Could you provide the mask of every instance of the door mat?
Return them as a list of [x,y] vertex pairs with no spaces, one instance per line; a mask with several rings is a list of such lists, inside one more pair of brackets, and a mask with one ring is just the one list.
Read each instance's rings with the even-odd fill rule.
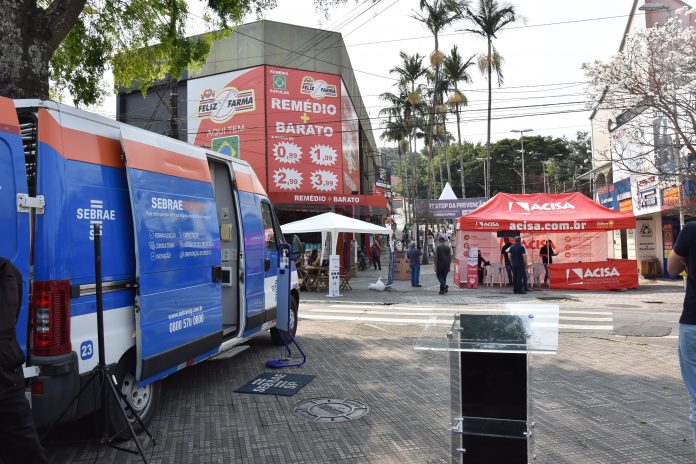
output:
[[234,391],[242,393],[288,396],[292,396],[313,380],[315,376],[309,375],[293,374],[271,373],[263,373],[251,381]]

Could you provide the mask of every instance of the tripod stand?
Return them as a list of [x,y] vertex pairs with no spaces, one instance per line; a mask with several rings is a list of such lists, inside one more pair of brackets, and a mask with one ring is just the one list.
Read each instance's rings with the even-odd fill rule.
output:
[[[116,379],[105,362],[102,285],[101,262],[100,224],[93,224],[94,240],[95,270],[96,304],[98,345],[98,362],[89,378],[59,416],[42,437],[42,440],[49,435],[54,426],[59,423],[74,403],[82,394],[96,379],[98,383],[99,398],[101,406],[100,411],[101,419],[100,442],[108,446],[118,450],[140,455],[144,463],[149,464],[141,444],[129,419],[126,411],[127,407],[134,418],[156,446],[156,442],[136,411],[129,405],[123,392],[119,391]],[[114,444],[114,440],[124,429],[115,431],[114,435],[109,436],[109,419],[110,415],[109,408],[112,401],[116,404],[117,409],[126,425],[131,441],[135,443],[137,451]]]

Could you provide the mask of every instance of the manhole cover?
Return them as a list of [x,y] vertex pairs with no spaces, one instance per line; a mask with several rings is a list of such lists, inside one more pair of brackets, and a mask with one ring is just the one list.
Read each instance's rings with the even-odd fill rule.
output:
[[316,422],[323,423],[346,422],[363,416],[369,412],[369,408],[366,404],[352,400],[346,400],[327,398],[317,398],[299,403],[294,407],[293,413],[298,416]]

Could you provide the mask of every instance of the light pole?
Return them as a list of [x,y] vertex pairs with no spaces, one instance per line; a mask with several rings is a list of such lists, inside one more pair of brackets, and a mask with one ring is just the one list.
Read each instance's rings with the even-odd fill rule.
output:
[[523,136],[524,132],[530,132],[534,129],[524,129],[522,130],[511,130],[511,132],[518,133],[520,134],[521,151],[522,169],[522,193],[525,194],[526,192],[526,188],[525,165],[524,153]]

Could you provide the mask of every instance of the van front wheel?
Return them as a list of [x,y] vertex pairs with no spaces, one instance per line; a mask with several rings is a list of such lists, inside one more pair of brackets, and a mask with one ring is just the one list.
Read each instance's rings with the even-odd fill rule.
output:
[[[298,304],[295,298],[290,298],[290,331],[293,337],[296,335],[298,323]],[[281,338],[281,331],[273,327],[270,331],[271,337],[273,344],[281,346],[284,344]],[[286,342],[288,343],[291,341],[286,338]]]
[[[137,435],[143,431],[133,414],[134,412],[138,414],[143,424],[147,427],[154,415],[159,401],[161,390],[161,382],[157,381],[142,387],[137,386],[135,371],[135,361],[132,356],[129,361],[119,363],[115,373],[118,391],[123,394],[127,403],[126,413]],[[124,440],[130,438],[128,429],[116,404],[112,401],[109,407],[109,416],[111,431],[117,439]]]

